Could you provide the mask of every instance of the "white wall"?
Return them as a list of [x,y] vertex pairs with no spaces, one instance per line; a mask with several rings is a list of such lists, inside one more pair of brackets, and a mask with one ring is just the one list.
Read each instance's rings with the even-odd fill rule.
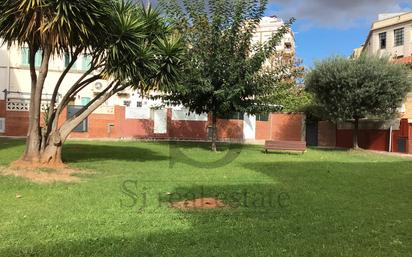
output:
[[[372,35],[368,42],[366,42],[365,48],[365,52],[369,54],[377,54],[381,56],[385,56],[385,55],[394,57],[395,56],[399,56],[403,55],[405,57],[412,55],[412,21],[405,23],[391,26],[373,31]],[[395,41],[394,36],[394,29],[404,28],[404,45],[395,47],[394,42]],[[380,49],[379,33],[386,32],[387,37],[386,44],[387,44],[386,49]]]
[[245,139],[253,139],[253,141],[256,137],[256,116],[252,115],[244,114],[243,130],[244,138]]
[[[5,46],[0,47],[0,91],[7,89],[11,91],[30,93],[30,72],[28,67],[22,64],[22,50],[14,45],[9,49]],[[52,94],[56,84],[65,67],[64,56],[54,56],[51,60],[48,75],[46,79],[44,90],[44,94]],[[82,69],[83,58],[80,58],[70,73],[68,73],[61,86],[59,93],[63,95],[84,73]],[[101,83],[104,89],[108,84],[109,81],[101,80],[91,84],[83,90],[76,96],[75,103],[76,105],[80,105],[83,97],[93,98],[99,91],[94,89],[94,84]],[[115,105],[123,105],[124,100],[131,100],[114,96],[106,104],[111,106]],[[129,90],[129,94],[132,101],[131,105],[136,107],[136,102],[141,99],[138,93],[131,90]],[[10,78],[7,74],[9,62],[10,62]],[[4,99],[4,94],[0,93],[0,99]]]

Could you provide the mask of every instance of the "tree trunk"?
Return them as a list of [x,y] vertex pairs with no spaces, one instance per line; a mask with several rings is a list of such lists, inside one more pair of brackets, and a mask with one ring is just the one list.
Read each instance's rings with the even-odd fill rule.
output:
[[41,138],[42,140],[40,125],[41,108],[42,94],[44,85],[48,72],[48,67],[51,54],[51,50],[47,48],[44,50],[42,63],[39,72],[39,76],[37,77],[35,66],[35,56],[37,51],[35,47],[30,47],[29,61],[30,65],[31,79],[31,98],[29,114],[29,126],[27,138],[26,143],[26,149],[24,154],[22,160],[26,162],[38,163],[40,160]]
[[358,141],[359,125],[359,118],[355,118],[354,124],[353,137],[353,149],[357,150],[360,149]]
[[64,165],[61,157],[62,151],[62,146],[64,142],[64,140],[61,136],[59,131],[55,131],[57,132],[52,133],[49,138],[49,143],[44,150],[43,152],[42,150],[40,161],[41,165],[45,165],[49,167],[54,167],[58,168],[60,167],[64,167]]
[[212,112],[212,141],[211,150],[215,152],[217,151],[217,143],[216,145],[217,137],[217,117],[216,113]]

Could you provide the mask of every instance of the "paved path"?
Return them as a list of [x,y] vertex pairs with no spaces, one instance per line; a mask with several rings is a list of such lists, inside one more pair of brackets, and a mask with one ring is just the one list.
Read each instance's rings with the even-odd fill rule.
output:
[[398,157],[407,158],[411,158],[412,160],[412,154],[395,153],[393,152],[378,151],[370,150],[365,150],[368,152],[389,156]]

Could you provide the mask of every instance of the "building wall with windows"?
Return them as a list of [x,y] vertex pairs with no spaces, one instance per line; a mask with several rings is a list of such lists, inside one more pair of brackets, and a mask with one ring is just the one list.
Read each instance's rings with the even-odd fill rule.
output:
[[[5,90],[12,92],[14,98],[20,98],[27,101],[29,97],[31,83],[30,78],[30,73],[28,59],[28,49],[25,47],[19,47],[13,44],[9,49],[6,45],[0,46],[0,91],[3,92]],[[50,62],[48,76],[47,76],[43,93],[45,99],[53,93],[54,87],[70,60],[68,55],[53,56]],[[90,65],[91,57],[86,54],[81,54],[77,61],[62,83],[59,93],[61,98],[67,90],[89,69]],[[131,90],[125,90],[127,91],[117,94],[106,102],[104,106],[111,106],[120,105],[136,107],[143,106],[150,106],[154,105],[153,101],[141,97],[138,93]],[[79,93],[71,103],[73,105],[85,105],[106,87],[109,82],[105,80],[100,80],[91,84]],[[41,63],[41,50],[36,55],[36,66],[39,67]],[[0,94],[0,99],[4,99],[4,94]]]
[[[138,92],[131,90],[126,90],[115,95],[93,113],[86,122],[82,124],[72,133],[72,137],[83,138],[103,138],[107,137],[122,138],[157,138],[208,139],[210,122],[207,114],[201,115],[187,114],[187,110],[177,107],[165,109],[160,102],[143,97]],[[0,38],[0,91],[6,91],[6,94],[0,93],[0,119],[4,119],[5,129],[4,133],[0,131],[0,135],[15,136],[22,136],[26,135],[28,123],[28,112],[31,86],[27,47],[14,45],[8,47],[2,43]],[[249,116],[237,113],[220,119],[218,123],[218,135],[221,139],[254,140],[273,138],[273,136],[281,138],[300,138],[301,123],[299,119],[294,121],[286,118],[279,124],[275,126],[269,122],[271,115]],[[43,105],[46,106],[57,82],[70,60],[68,55],[64,55],[51,57],[48,75],[46,79],[43,95]],[[110,81],[101,80],[93,83],[77,94],[70,104],[70,108],[59,118],[63,119],[75,113],[75,109],[85,105],[104,89]],[[59,93],[61,98],[84,73],[89,68],[91,59],[87,54],[83,54],[79,58],[62,83]],[[264,43],[285,23],[277,17],[264,17],[253,38],[253,43]],[[295,48],[295,40],[294,35],[291,30],[280,42],[277,50],[294,58]],[[277,127],[290,122],[297,124],[288,126],[294,130],[284,132],[279,131],[273,134]],[[41,51],[38,51],[36,61],[36,67],[41,65]],[[155,133],[159,131],[167,131],[164,133]],[[163,120],[165,116],[167,111],[167,119]]]
[[407,13],[395,14],[392,15],[388,14],[381,15],[379,20],[373,23],[371,30],[365,43],[363,48],[363,52],[369,54],[377,54],[381,56],[389,56],[396,59],[404,58],[412,55],[412,12]]
[[[362,53],[372,55],[387,56],[393,60],[396,63],[412,64],[412,12],[408,12],[406,13],[384,14],[379,15],[379,19],[374,22],[369,33],[366,41],[362,49]],[[400,109],[402,118],[408,119],[412,119],[412,92],[408,94],[405,104]],[[352,57],[356,57],[356,53],[360,52],[356,48]]]
[[[26,98],[30,92],[30,78],[28,58],[28,47],[13,45],[9,48],[3,44],[0,38],[0,91],[22,92],[25,96],[21,95],[22,98]],[[157,107],[160,105],[159,101],[153,101],[143,97],[138,92],[131,90],[127,90],[114,96],[104,104],[112,107],[116,105],[130,107]],[[60,76],[70,61],[69,55],[64,54],[61,56],[56,56],[52,57],[49,67],[49,72],[45,84],[44,91],[45,99],[48,94],[52,94],[54,87]],[[253,38],[254,43],[262,43],[267,41],[284,23],[281,19],[274,17],[264,17]],[[82,54],[63,82],[59,93],[62,95],[70,88],[72,84],[80,78],[89,67],[91,59],[87,54]],[[100,92],[108,85],[108,81],[102,80],[93,83],[79,93],[71,104],[74,105],[84,105]],[[279,45],[278,50],[283,51],[290,54],[294,53],[295,45],[294,35],[292,31],[286,34]],[[41,51],[37,52],[36,65],[40,67],[41,61]],[[4,98],[4,94],[0,94],[0,99]]]
[[[295,35],[291,29],[289,32],[285,34],[279,43],[276,49],[278,54],[273,56],[266,62],[265,67],[277,66],[280,62],[285,61],[293,60],[295,56],[295,50],[296,46],[295,39]],[[262,44],[266,42],[285,24],[283,20],[275,16],[269,17],[263,17],[251,41],[255,44]]]

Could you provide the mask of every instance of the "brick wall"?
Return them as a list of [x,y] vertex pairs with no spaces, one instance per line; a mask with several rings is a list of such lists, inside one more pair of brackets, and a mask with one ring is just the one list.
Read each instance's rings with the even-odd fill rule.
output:
[[207,140],[208,136],[207,130],[208,124],[206,121],[172,121],[171,124],[169,131],[170,129],[170,137],[175,139],[196,140]]
[[299,113],[293,114],[276,113],[272,113],[269,120],[270,122],[270,139],[273,140],[301,141],[305,139],[303,137],[304,123],[304,115]]
[[5,117],[6,115],[6,102],[4,100],[0,100],[0,117]]
[[327,121],[319,121],[318,126],[318,146],[323,147],[336,147],[336,126],[334,123]]
[[153,138],[153,125],[154,125],[152,120],[125,119],[125,107],[121,106],[116,106],[115,110],[114,131],[115,129],[114,137],[119,138]]
[[240,140],[243,139],[243,120],[228,120],[218,119],[217,122],[217,136],[219,140],[238,139]]
[[[388,147],[389,143],[389,130],[360,130],[358,139],[360,147],[365,149],[381,151],[386,151],[390,148]],[[353,130],[348,130],[337,130],[336,135],[336,146],[344,148],[352,148],[353,144]],[[394,139],[394,143],[396,142]]]
[[6,112],[5,119],[6,117],[6,135],[9,136],[26,136],[27,134],[29,123],[28,117],[29,113],[27,112]]
[[[113,114],[101,114],[93,113],[88,118],[88,131],[84,132],[72,132],[69,138],[146,138],[196,140],[208,140],[208,127],[211,126],[211,119],[208,121],[176,121],[172,120],[172,110],[168,108],[167,117],[167,133],[163,134],[154,134],[154,121],[151,119],[144,120],[138,119],[125,119],[125,107],[121,106],[115,106]],[[256,140],[266,140],[270,139],[279,140],[288,140],[299,141],[302,139],[303,121],[303,114],[290,114],[277,113],[270,115],[269,121],[256,121]],[[6,136],[26,136],[28,127],[28,112],[5,112],[6,124]],[[243,132],[244,120],[230,120],[218,119],[217,123],[218,135],[218,140],[243,140]],[[62,125],[67,116],[67,110],[64,110],[59,118],[59,125]]]
[[269,121],[256,121],[256,140],[266,140],[271,139],[271,130],[270,128],[271,126]]

